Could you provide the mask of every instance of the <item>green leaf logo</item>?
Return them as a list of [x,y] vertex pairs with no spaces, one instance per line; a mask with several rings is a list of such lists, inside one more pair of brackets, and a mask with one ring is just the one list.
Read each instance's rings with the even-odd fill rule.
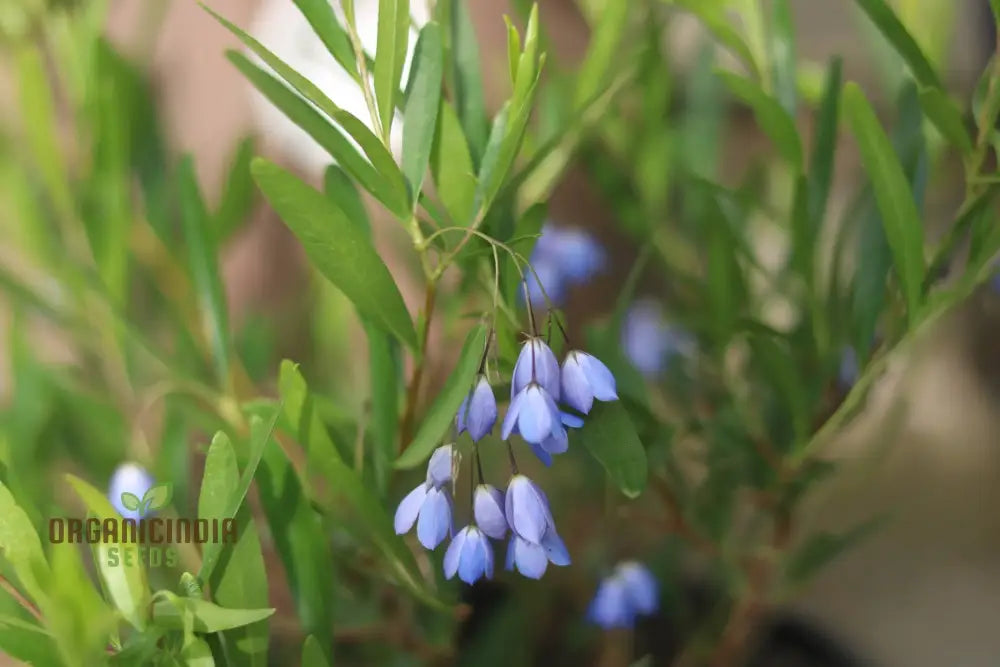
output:
[[123,492],[121,495],[122,506],[131,511],[135,511],[139,509],[141,500],[137,496],[129,492]]
[[172,497],[172,485],[168,484],[162,484],[150,488],[144,495],[141,500],[133,494],[128,492],[124,492],[121,497],[123,506],[130,510],[138,510],[141,517],[145,516],[152,511],[163,508],[168,504]]

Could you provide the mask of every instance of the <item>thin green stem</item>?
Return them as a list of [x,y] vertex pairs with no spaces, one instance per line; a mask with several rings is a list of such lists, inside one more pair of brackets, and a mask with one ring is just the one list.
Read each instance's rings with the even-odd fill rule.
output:
[[350,41],[355,54],[360,79],[359,83],[370,115],[373,129],[386,147],[390,147],[388,129],[382,127],[374,97],[369,84],[370,78],[368,70],[366,57],[356,25],[353,0],[341,0],[341,5],[345,15],[345,21]]

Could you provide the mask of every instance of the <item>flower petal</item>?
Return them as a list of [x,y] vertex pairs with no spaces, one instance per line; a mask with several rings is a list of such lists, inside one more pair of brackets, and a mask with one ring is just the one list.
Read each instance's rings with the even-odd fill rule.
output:
[[481,375],[473,391],[469,406],[467,422],[468,431],[473,441],[477,442],[492,430],[498,416],[496,401],[492,390],[485,376]]
[[611,577],[601,583],[588,609],[587,616],[589,620],[606,629],[632,627],[634,619],[624,587],[620,579]]
[[528,445],[539,460],[547,467],[551,466],[552,462],[552,456],[539,444],[531,443],[527,443]]
[[533,482],[523,475],[515,475],[510,481],[505,499],[505,511],[508,523],[512,530],[522,537],[536,544],[540,542],[548,525],[548,511]]
[[508,440],[518,423],[519,414],[524,401],[524,391],[520,391],[513,398],[507,410],[501,429],[501,439]]
[[427,494],[427,485],[421,484],[414,489],[402,500],[397,508],[394,520],[394,526],[396,534],[403,535],[411,529],[416,521]]
[[592,408],[594,393],[587,376],[585,369],[582,364],[583,355],[575,351],[568,354],[563,364],[561,377],[562,393],[562,401],[566,404],[578,411],[587,414]]
[[559,566],[567,566],[571,564],[571,559],[565,544],[551,524],[541,543],[546,552],[547,557],[552,564]]
[[636,612],[647,615],[652,614],[656,611],[659,605],[658,592],[658,583],[650,571],[642,564],[630,561],[619,565],[618,570],[618,576],[622,581],[631,605]]
[[518,571],[527,578],[539,579],[543,576],[547,568],[548,560],[545,550],[542,546],[536,543],[532,543],[515,535],[513,542],[514,563]]
[[452,480],[453,455],[453,450],[451,445],[446,445],[437,448],[432,454],[428,463],[427,474],[427,483],[436,488],[440,488]]
[[614,376],[604,363],[592,355],[585,353],[578,353],[580,364],[586,376],[595,398],[602,401],[611,401],[618,400]]
[[558,419],[558,415],[553,413],[553,403],[551,399],[541,386],[533,383],[528,385],[522,392],[523,397],[517,419],[518,430],[524,440],[531,443],[539,443],[550,435],[554,420]]
[[445,554],[443,562],[443,569],[447,579],[453,579],[458,570],[461,554],[466,541],[468,528],[465,528],[458,532],[452,540]]
[[561,421],[564,427],[569,428],[581,428],[584,424],[584,418],[565,412],[561,411],[560,413]]
[[458,571],[459,578],[466,583],[471,585],[483,575],[486,569],[486,561],[488,549],[482,548],[486,538],[476,527],[469,527],[467,536],[460,559]]
[[459,435],[466,430],[466,417],[468,409],[469,395],[466,395],[461,404],[456,415],[456,426],[457,428],[456,435]]
[[560,368],[555,356],[549,346],[540,338],[535,337],[528,340],[522,348],[517,360],[512,377],[512,397],[534,382],[542,386],[555,400],[559,400],[560,392]]
[[550,436],[540,443],[540,447],[549,454],[558,454],[565,453],[568,449],[569,444],[568,439],[568,435],[565,429],[560,426],[556,434]]
[[483,533],[497,540],[503,539],[506,534],[508,526],[505,515],[504,495],[502,491],[488,484],[481,484],[475,489],[474,500],[474,515],[476,523]]
[[420,542],[427,550],[434,550],[445,538],[451,529],[451,504],[448,494],[444,491],[433,487],[428,493],[419,514],[417,525],[417,535]]

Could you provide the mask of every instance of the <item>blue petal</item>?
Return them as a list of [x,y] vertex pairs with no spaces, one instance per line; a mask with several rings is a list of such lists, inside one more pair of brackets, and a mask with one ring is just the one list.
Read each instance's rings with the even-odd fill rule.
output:
[[551,466],[552,462],[552,457],[548,452],[544,450],[540,444],[531,443],[527,443],[538,459],[547,467]]
[[513,548],[513,560],[517,570],[526,577],[539,580],[544,574],[547,568],[548,560],[545,550],[541,545],[529,542],[516,535],[512,540]]
[[523,475],[515,475],[510,481],[505,498],[505,511],[508,524],[515,533],[532,542],[538,544],[541,540],[548,526],[548,510],[533,482]]
[[486,377],[481,375],[473,391],[469,406],[467,425],[469,433],[475,443],[488,434],[495,424],[498,412],[495,397]]
[[468,527],[457,533],[451,542],[445,554],[443,562],[443,569],[447,579],[453,579],[458,570],[460,558],[464,547],[463,546],[466,540]]
[[396,534],[402,535],[410,530],[415,522],[423,504],[427,494],[427,485],[421,484],[410,492],[400,503],[396,511],[394,521],[394,526]]
[[536,384],[530,384],[523,391],[523,397],[517,419],[518,430],[522,438],[529,443],[539,443],[549,436],[553,427],[553,422],[558,420],[557,410],[554,413],[554,404],[543,388]]
[[469,395],[466,395],[461,404],[456,415],[456,420],[457,434],[459,435],[466,430],[466,417],[469,399]]
[[516,535],[512,535],[507,548],[505,559],[505,569],[508,571],[514,571],[515,544],[518,539]]
[[585,353],[578,353],[581,367],[582,367],[595,398],[602,401],[611,401],[618,400],[614,376],[604,363],[592,355]]
[[545,550],[547,557],[552,564],[559,566],[567,566],[571,564],[571,559],[565,544],[561,538],[557,533],[554,527],[550,525],[541,544]]
[[452,480],[453,452],[451,445],[445,445],[436,449],[433,453],[429,461],[427,471],[427,483],[436,488],[440,488]]
[[587,617],[593,622],[606,629],[633,627],[634,617],[624,587],[619,579],[612,577],[601,582],[588,610]]
[[520,391],[512,399],[503,421],[501,429],[501,439],[508,440],[517,425],[519,415],[524,399],[524,392]]
[[560,426],[555,434],[550,436],[540,443],[540,447],[549,454],[558,454],[565,453],[568,449],[568,435],[565,429]]
[[141,500],[154,483],[152,476],[141,466],[135,463],[129,462],[117,467],[112,476],[108,486],[108,497],[111,504],[122,517],[138,520],[142,517],[137,510],[126,509],[121,499],[123,493],[131,493]]
[[468,531],[466,540],[463,547],[458,570],[459,578],[470,585],[483,576],[487,568],[487,558],[491,558],[492,554],[485,536],[477,528],[469,526],[466,530]]
[[476,523],[483,532],[490,537],[500,540],[504,538],[508,527],[504,512],[505,505],[503,492],[491,485],[481,484],[476,489],[474,496],[474,515]]
[[555,400],[559,400],[560,392],[560,370],[558,362],[550,347],[541,338],[535,337],[528,340],[522,348],[517,360],[512,377],[512,398],[532,382],[536,382],[544,388]]
[[563,365],[561,378],[562,390],[562,401],[566,404],[580,412],[587,414],[592,408],[594,393],[585,370],[582,364],[582,354],[572,351],[566,358]]
[[584,418],[565,412],[561,412],[561,421],[564,426],[568,428],[581,428],[584,424]]
[[658,585],[656,579],[648,569],[640,563],[632,562],[627,562],[619,565],[617,575],[622,581],[631,605],[636,612],[647,615],[654,613],[658,607]]
[[420,542],[427,550],[434,550],[445,538],[451,529],[451,505],[450,500],[446,492],[436,488],[429,491],[420,511],[417,526],[417,535]]

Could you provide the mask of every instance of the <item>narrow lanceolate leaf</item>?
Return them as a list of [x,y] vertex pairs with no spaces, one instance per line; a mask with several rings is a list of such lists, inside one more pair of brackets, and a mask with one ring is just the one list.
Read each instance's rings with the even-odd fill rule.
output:
[[834,58],[828,67],[821,102],[813,136],[813,147],[810,161],[808,188],[809,192],[808,205],[810,225],[815,232],[820,227],[825,214],[833,173],[833,164],[836,151],[840,102],[842,61],[838,58]]
[[467,141],[474,166],[478,166],[486,143],[488,128],[478,42],[465,0],[444,0],[450,3],[451,31],[451,64],[457,113]]
[[[138,630],[144,630],[147,624],[147,608],[151,598],[144,567],[138,553],[138,544],[108,541],[103,540],[97,544],[93,545],[97,567],[112,602],[126,620]],[[83,480],[71,475],[66,475],[66,479],[92,515],[101,520],[120,521],[120,517],[102,493]],[[128,550],[132,550],[132,557],[127,559],[124,553]]]
[[227,308],[219,272],[214,230],[210,226],[209,218],[197,181],[192,158],[188,155],[181,161],[178,171],[178,188],[187,248],[189,253],[189,266],[198,298],[200,312],[219,381],[224,384],[228,382],[230,342],[229,337]]
[[608,74],[617,62],[615,56],[625,28],[630,3],[609,1],[604,3],[604,9],[592,33],[586,54],[578,72],[574,99],[574,103],[577,108],[581,107],[605,86]]
[[[237,514],[237,542],[226,545],[209,583],[214,601],[226,608],[266,608],[268,604],[267,572],[256,527],[248,508],[242,508]],[[213,439],[207,455],[198,504],[198,515],[201,519],[221,521],[225,519],[233,497],[238,492],[240,477],[236,455],[229,438],[220,430]],[[266,666],[269,631],[267,619],[225,632],[225,640],[233,652],[240,655],[240,664]]]
[[755,117],[761,128],[771,140],[781,155],[794,169],[799,170],[802,166],[802,150],[798,132],[792,118],[776,99],[768,95],[756,82],[728,71],[720,71],[719,75],[733,95],[751,107]]
[[891,143],[881,126],[873,110],[856,84],[848,83],[844,90],[844,112],[856,138],[863,162],[871,180],[886,237],[892,252],[895,270],[906,301],[911,324],[916,321],[920,305],[921,287],[925,271],[925,262],[923,254],[923,227],[913,194]]
[[274,614],[275,608],[246,609],[242,608],[225,608],[203,599],[194,597],[180,597],[168,591],[158,591],[156,600],[152,606],[152,619],[155,625],[168,629],[185,630],[185,616],[194,621],[192,630],[204,633],[214,633],[244,626],[266,619]]
[[50,573],[39,538],[29,518],[17,503],[9,490],[4,484],[0,482],[0,556],[13,566],[21,584],[37,604],[41,602],[43,586],[47,584]]
[[908,65],[914,77],[922,86],[938,88],[942,88],[941,82],[933,67],[923,53],[915,39],[911,36],[893,10],[884,0],[854,0],[885,37]]
[[208,10],[220,23],[236,36],[256,55],[281,77],[290,86],[343,128],[360,146],[377,171],[385,180],[391,190],[392,202],[386,206],[399,217],[406,217],[408,213],[406,184],[400,171],[387,146],[361,121],[353,115],[337,106],[327,95],[308,79],[289,66],[255,39],[219,15]]
[[429,606],[440,609],[446,606],[429,591],[412,554],[403,541],[395,534],[391,517],[387,514],[383,503],[368,490],[355,471],[344,463],[335,445],[315,410],[314,400],[303,377],[294,363],[284,360],[281,365],[279,376],[279,392],[283,401],[285,414],[293,435],[307,452],[308,468],[325,479],[332,497],[322,500],[325,509],[337,517],[345,518],[345,510],[350,510],[354,521],[348,523],[372,541],[385,560],[391,576]]
[[471,218],[477,182],[469,147],[459,119],[454,109],[446,99],[442,98],[440,102],[440,108],[431,156],[431,171],[438,194],[445,209],[454,222],[460,226],[465,226]]
[[443,71],[443,47],[440,26],[435,23],[429,23],[421,29],[415,48],[407,91],[403,125],[402,168],[410,188],[411,201],[416,202],[427,170],[434,139],[434,135],[440,103]]
[[371,390],[371,430],[375,447],[373,455],[379,494],[384,491],[392,460],[396,457],[397,447],[396,443],[399,424],[399,412],[400,394],[403,386],[402,361],[398,343],[383,331],[365,322],[365,328],[369,346],[369,359]]
[[480,361],[486,346],[487,330],[481,322],[473,328],[468,335],[462,349],[455,369],[432,404],[414,438],[396,461],[395,466],[400,469],[409,469],[422,464],[439,444],[456,415],[462,401],[468,393],[478,370]]
[[330,0],[293,0],[316,34],[321,40],[329,52],[347,73],[356,81],[360,81],[356,58],[349,36],[339,21],[332,7]]
[[302,243],[311,261],[319,271],[349,298],[361,314],[397,336],[406,345],[416,348],[416,333],[402,297],[390,273],[369,240],[346,217],[343,211],[326,197],[283,169],[258,157],[250,167],[258,185],[272,206]]
[[919,91],[920,104],[926,117],[931,121],[942,137],[964,156],[969,155],[973,149],[972,140],[965,125],[962,115],[959,109],[943,90],[936,88],[925,88]]
[[771,3],[770,26],[772,37],[769,44],[775,95],[780,104],[790,115],[794,116],[796,107],[797,82],[795,37],[794,32],[795,27],[789,0],[776,0]]
[[876,518],[857,525],[842,533],[822,532],[809,537],[795,550],[791,553],[784,564],[783,577],[786,585],[794,587],[809,581],[813,575],[832,562],[846,551],[858,545],[884,523],[884,519]]
[[213,224],[217,245],[228,239],[247,219],[253,206],[256,193],[250,173],[249,167],[254,151],[254,142],[250,137],[240,142],[233,156],[223,189],[222,198],[214,217]]
[[302,654],[301,667],[330,667],[323,649],[318,641],[313,635],[308,636],[303,644]]
[[389,137],[401,75],[407,51],[409,33],[409,0],[379,0],[376,54],[374,68],[374,87],[379,116],[384,136]]
[[370,221],[362,200],[354,184],[346,173],[336,165],[329,165],[324,174],[324,193],[336,206],[342,210],[350,223],[362,234],[368,239],[372,238]]
[[647,459],[645,451],[626,410],[620,401],[612,402],[596,402],[579,434],[579,441],[606,470],[609,476],[627,497],[634,498],[638,496],[644,491],[647,481]]

